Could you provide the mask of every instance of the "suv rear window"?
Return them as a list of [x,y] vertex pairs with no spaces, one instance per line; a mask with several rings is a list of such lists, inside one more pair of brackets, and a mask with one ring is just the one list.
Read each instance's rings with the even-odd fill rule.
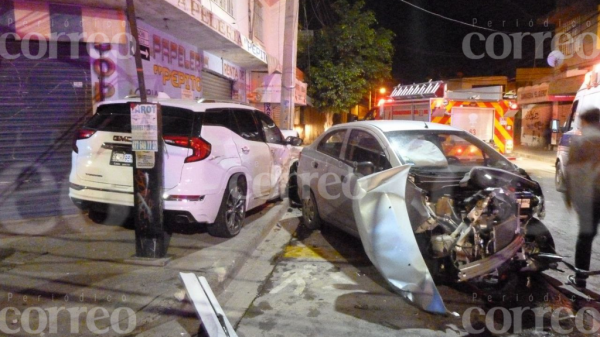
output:
[[[85,125],[86,128],[101,131],[131,133],[130,108],[130,103],[119,103],[117,104],[108,104],[100,106],[95,114]],[[171,107],[162,105],[163,122],[163,134],[168,135],[183,135],[188,136],[192,134],[194,123],[194,115],[192,111],[180,108]]]

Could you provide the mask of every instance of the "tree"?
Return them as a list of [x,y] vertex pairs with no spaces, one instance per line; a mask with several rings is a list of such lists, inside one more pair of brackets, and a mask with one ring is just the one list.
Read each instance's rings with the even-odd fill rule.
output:
[[321,110],[332,112],[339,112],[346,111],[360,102],[375,82],[391,78],[391,65],[394,52],[392,42],[395,34],[389,30],[376,27],[377,21],[373,12],[364,10],[364,1],[360,0],[351,5],[345,0],[338,0],[332,6],[337,22],[314,32],[310,39],[306,40],[309,44],[309,48],[299,48],[300,52],[311,52],[308,56],[310,61],[306,68],[308,81],[309,94],[313,99],[314,105]]

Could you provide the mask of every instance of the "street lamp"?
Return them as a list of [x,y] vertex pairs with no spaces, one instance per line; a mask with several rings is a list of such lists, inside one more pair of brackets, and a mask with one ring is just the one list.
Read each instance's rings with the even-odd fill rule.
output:
[[377,106],[380,106],[384,101],[385,103],[385,96],[384,96],[386,92],[386,88],[384,87],[380,87],[379,91],[380,95],[379,100],[377,100]]

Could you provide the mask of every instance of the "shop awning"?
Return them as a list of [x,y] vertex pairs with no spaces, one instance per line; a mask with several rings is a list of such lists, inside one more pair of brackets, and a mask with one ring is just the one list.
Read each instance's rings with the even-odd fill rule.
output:
[[548,94],[554,96],[574,96],[580,88],[584,81],[585,75],[570,77],[556,80],[550,83],[549,87]]

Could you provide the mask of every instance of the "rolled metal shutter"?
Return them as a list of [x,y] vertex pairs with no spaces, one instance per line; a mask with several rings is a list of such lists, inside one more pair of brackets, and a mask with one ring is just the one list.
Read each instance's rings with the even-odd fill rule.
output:
[[232,100],[232,82],[225,78],[218,76],[206,71],[202,71],[203,94],[203,98],[209,99],[220,100]]
[[[71,59],[70,52],[71,44],[57,43],[57,57],[49,58],[47,54],[39,59],[28,59],[22,55],[13,60],[0,57],[0,220],[22,219],[75,213],[77,210],[69,200],[68,195],[69,174],[71,166],[72,139],[75,132],[92,112],[92,103],[89,58],[84,44],[80,44],[78,59]],[[10,55],[21,54],[20,41],[6,42]],[[36,41],[30,41],[30,49],[36,49],[38,45]]]

